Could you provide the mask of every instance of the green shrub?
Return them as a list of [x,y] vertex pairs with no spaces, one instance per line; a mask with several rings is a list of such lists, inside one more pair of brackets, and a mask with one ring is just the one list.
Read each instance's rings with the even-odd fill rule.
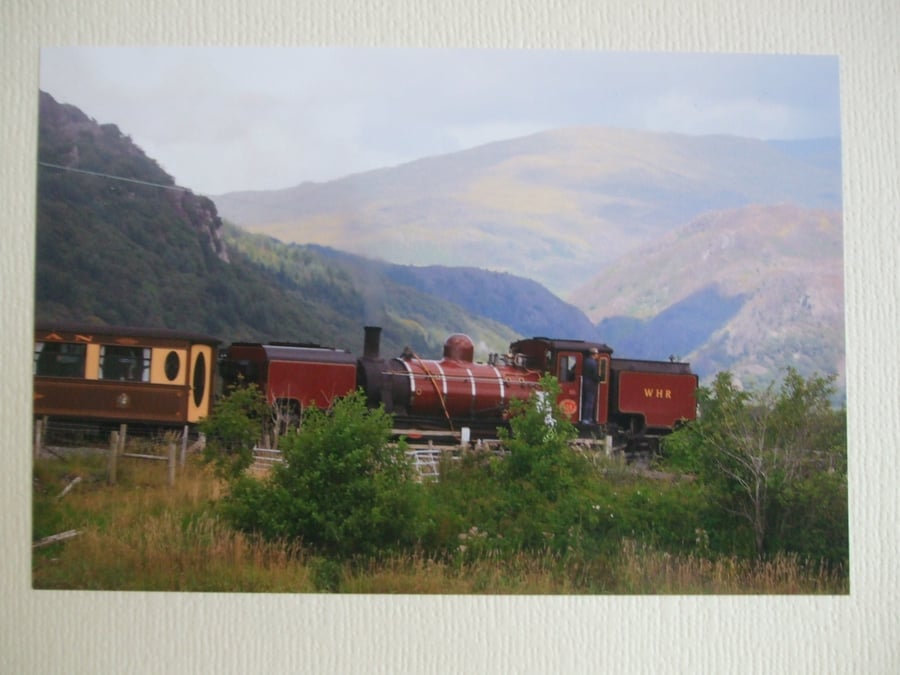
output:
[[831,565],[847,566],[849,559],[848,496],[846,474],[838,471],[825,471],[813,474],[787,487],[781,497],[779,504],[779,516],[773,524],[772,548],[776,550],[796,554],[817,562],[821,561]]
[[780,384],[774,382],[762,391],[744,391],[727,372],[717,374],[710,386],[698,390],[699,417],[667,438],[664,448],[666,466],[695,472],[708,497],[703,514],[713,547],[743,555],[771,556],[781,551],[839,561],[847,559],[846,474],[846,412],[831,407],[834,377],[803,376],[789,367]]
[[566,551],[576,538],[579,514],[587,508],[582,488],[592,472],[587,461],[568,445],[576,430],[552,402],[558,396],[558,385],[553,377],[542,379],[541,393],[511,405],[510,430],[500,430],[501,443],[506,455],[497,457],[488,452],[467,452],[460,462],[443,463],[440,482],[428,486],[432,519],[439,529],[429,541],[446,552],[464,551],[467,557],[497,553],[508,555],[524,551]]
[[269,480],[261,481],[246,478],[236,483],[226,503],[226,513],[239,528],[259,532],[268,538],[297,540],[328,557],[351,557],[357,555],[371,555],[413,544],[419,531],[420,487],[413,479],[412,468],[406,456],[404,443],[390,443],[392,419],[383,409],[368,410],[363,393],[356,392],[336,401],[330,411],[311,409],[305,413],[301,428],[282,437],[280,444],[284,462],[275,467]]
[[245,386],[233,387],[228,394],[220,399],[210,415],[200,423],[199,430],[206,435],[206,443],[203,453],[203,460],[214,465],[218,474],[225,478],[237,478],[253,461],[253,447],[260,440],[268,409],[264,396],[255,383]]

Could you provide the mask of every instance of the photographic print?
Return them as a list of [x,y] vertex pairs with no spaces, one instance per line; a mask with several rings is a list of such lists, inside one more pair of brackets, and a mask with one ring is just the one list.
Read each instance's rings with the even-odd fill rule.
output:
[[534,49],[50,47],[41,49],[36,201],[32,586],[37,589],[385,594],[597,595],[849,593],[841,119],[838,57],[827,55],[718,54]]

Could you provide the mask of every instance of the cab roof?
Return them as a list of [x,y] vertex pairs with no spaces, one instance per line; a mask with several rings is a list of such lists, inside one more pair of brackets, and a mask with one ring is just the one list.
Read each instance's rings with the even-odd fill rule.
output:
[[511,343],[510,347],[512,352],[519,351],[525,352],[538,347],[555,351],[574,351],[587,353],[592,348],[597,348],[600,353],[613,354],[613,349],[604,343],[581,340],[550,338],[541,336],[521,340]]

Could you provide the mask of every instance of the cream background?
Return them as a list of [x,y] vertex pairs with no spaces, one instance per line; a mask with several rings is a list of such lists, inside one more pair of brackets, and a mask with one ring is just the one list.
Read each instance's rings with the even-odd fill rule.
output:
[[[490,2],[279,1],[150,0],[146,2],[7,0],[0,5],[2,107],[0,180],[2,231],[0,274],[6,319],[0,344],[3,472],[0,476],[3,545],[0,671],[9,673],[214,672],[601,672],[754,672],[773,673],[900,672],[898,554],[898,311],[898,126],[900,97],[900,11],[895,2],[656,0],[643,3],[533,0]],[[35,152],[39,47],[54,45],[123,44],[249,45],[266,44],[547,47],[626,50],[821,53],[840,55],[843,125],[848,398],[851,439],[851,594],[847,597],[456,597],[37,592],[30,589],[30,413]]]

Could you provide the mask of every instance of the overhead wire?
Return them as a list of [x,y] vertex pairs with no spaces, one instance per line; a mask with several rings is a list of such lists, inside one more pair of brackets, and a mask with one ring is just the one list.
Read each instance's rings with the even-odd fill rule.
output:
[[[193,194],[198,194],[189,188],[173,185],[167,185],[95,171],[56,164],[39,160],[38,165],[53,169],[111,179],[119,181]],[[234,202],[259,205],[270,210],[280,211],[293,216],[296,212],[287,205],[266,203],[241,196],[229,195],[229,199]]]
[[191,189],[179,186],[160,184],[133,178],[129,178],[90,170],[74,168],[42,161],[38,160],[38,165],[50,168],[77,173],[107,178],[120,181],[133,183],[147,186],[192,193]]

